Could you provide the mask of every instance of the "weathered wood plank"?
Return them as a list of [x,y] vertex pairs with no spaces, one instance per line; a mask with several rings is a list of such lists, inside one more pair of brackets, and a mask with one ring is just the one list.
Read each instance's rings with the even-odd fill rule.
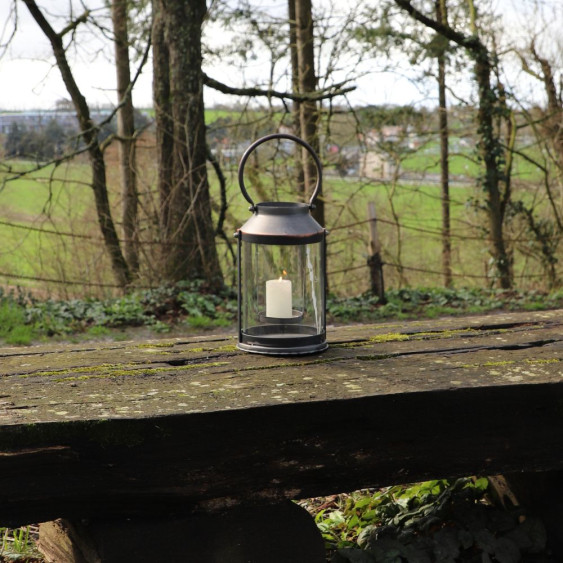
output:
[[95,345],[41,345],[30,349],[0,349],[0,521],[3,525],[65,517],[139,514],[225,507],[243,500],[261,502],[317,495],[433,477],[563,468],[563,310],[334,328],[329,334],[330,350],[318,356],[279,358],[251,355],[236,351],[233,336]]

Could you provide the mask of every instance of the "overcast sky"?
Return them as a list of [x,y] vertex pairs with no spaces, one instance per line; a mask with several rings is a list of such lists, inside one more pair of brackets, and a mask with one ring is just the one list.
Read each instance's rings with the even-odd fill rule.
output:
[[[68,97],[57,68],[52,66],[52,59],[49,45],[22,2],[18,0],[18,29],[9,48],[0,59],[0,110],[53,109],[57,100]],[[72,54],[74,75],[82,91],[91,105],[115,104],[115,72],[110,60],[102,54],[92,55],[98,50],[91,37],[82,37],[79,44],[83,47]],[[356,81],[357,91],[349,97],[356,104],[379,103],[389,103],[404,104],[422,100],[427,94],[418,90],[407,78],[397,75],[379,73]],[[134,91],[134,102],[137,107],[147,107],[152,105],[150,64],[148,64]],[[240,70],[225,66],[215,66],[208,71],[214,77],[224,82],[239,86]],[[10,30],[9,16],[12,0],[0,0],[0,25],[6,22],[0,43],[4,43]],[[40,0],[39,5],[47,9],[49,14],[65,13],[70,0]],[[255,61],[247,69],[249,81],[264,75],[268,68]],[[517,17],[513,6],[524,0],[493,0],[507,6],[505,13],[509,16]],[[206,105],[228,101],[222,95],[206,90]],[[334,0],[343,11],[355,4],[354,0]],[[88,6],[103,5],[102,0],[88,0]],[[62,23],[53,23],[55,29],[60,29]],[[313,0],[314,5],[321,0]]]

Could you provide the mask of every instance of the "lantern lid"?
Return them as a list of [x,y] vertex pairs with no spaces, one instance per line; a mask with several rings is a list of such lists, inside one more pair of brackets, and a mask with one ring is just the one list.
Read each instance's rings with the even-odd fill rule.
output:
[[306,244],[321,241],[325,235],[325,229],[310,215],[310,206],[305,203],[283,202],[263,202],[254,205],[253,209],[254,213],[243,226],[238,229],[238,233],[242,240],[252,242],[266,244]]

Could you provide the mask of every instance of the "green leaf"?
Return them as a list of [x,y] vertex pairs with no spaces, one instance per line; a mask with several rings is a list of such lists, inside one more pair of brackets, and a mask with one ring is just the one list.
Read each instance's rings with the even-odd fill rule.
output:
[[500,538],[495,541],[494,550],[494,555],[498,563],[519,563],[521,559],[520,551],[513,541],[507,538]]

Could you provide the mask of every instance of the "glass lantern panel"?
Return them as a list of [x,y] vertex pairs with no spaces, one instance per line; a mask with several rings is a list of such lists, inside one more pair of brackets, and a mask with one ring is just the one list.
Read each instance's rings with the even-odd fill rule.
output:
[[277,334],[279,327],[296,326],[289,332],[295,335],[316,335],[324,333],[325,328],[324,297],[324,266],[321,242],[302,245],[275,245],[257,244],[245,242],[242,249],[243,253],[241,263],[241,328],[243,333],[249,332],[255,335]]

